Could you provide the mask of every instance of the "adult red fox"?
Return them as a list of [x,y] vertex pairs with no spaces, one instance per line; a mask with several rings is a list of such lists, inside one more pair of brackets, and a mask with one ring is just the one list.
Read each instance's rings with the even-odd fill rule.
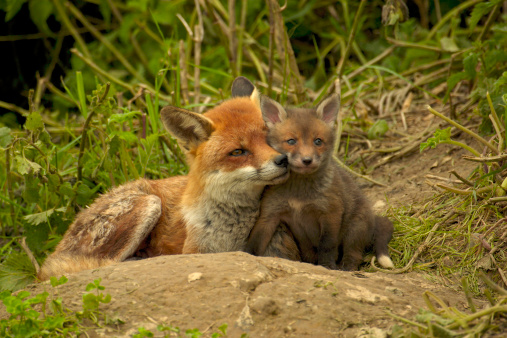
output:
[[[79,213],[52,254],[45,261],[38,276],[41,281],[57,275],[94,268],[122,261],[134,256],[148,257],[186,253],[206,253],[244,250],[248,236],[259,214],[261,195],[266,185],[281,183],[288,178],[287,158],[269,146],[266,141],[267,130],[260,111],[259,94],[253,84],[242,76],[234,81],[232,89],[233,98],[226,101],[202,115],[180,108],[168,106],[161,109],[161,118],[166,129],[172,133],[186,151],[189,164],[188,176],[180,176],[159,180],[140,179],[115,188],[99,198],[88,208]],[[291,234],[283,230],[276,232],[266,254],[300,261],[299,251]]]
[[374,247],[379,263],[385,267],[393,267],[388,251],[388,243],[393,232],[393,224],[386,218],[374,215],[366,198],[345,171],[333,161],[336,127],[340,105],[340,100],[338,94],[332,94],[318,105],[315,109],[289,108],[285,109],[278,103],[266,97],[261,98],[261,111],[269,129],[268,136],[268,143],[280,152],[288,154],[290,177],[285,183],[268,187],[262,199],[261,214],[258,221],[252,231],[246,249],[249,253],[263,255],[280,222],[286,223],[299,245],[303,261],[325,266],[332,269],[357,270],[362,260],[365,249],[370,246]]

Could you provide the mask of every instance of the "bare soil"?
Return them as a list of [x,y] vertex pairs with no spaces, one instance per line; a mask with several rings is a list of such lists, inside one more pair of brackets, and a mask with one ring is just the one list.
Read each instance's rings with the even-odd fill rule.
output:
[[[87,283],[101,277],[106,292],[112,295],[112,300],[109,304],[101,305],[100,310],[111,319],[121,319],[125,324],[89,330],[88,335],[93,336],[117,337],[130,336],[141,326],[155,333],[157,324],[166,323],[180,328],[183,332],[188,329],[198,328],[206,337],[217,331],[220,325],[228,323],[228,337],[238,337],[245,332],[251,337],[355,337],[359,336],[385,337],[395,323],[389,312],[411,319],[425,305],[421,294],[429,289],[448,304],[462,310],[466,307],[466,301],[462,295],[428,280],[420,274],[411,273],[400,275],[377,273],[332,271],[323,267],[275,258],[256,257],[240,252],[215,254],[166,256],[143,260],[126,262],[95,270],[81,272],[69,276],[69,282],[59,287],[57,293],[71,310],[81,310],[82,299]],[[42,291],[47,285],[35,285],[31,291]]]

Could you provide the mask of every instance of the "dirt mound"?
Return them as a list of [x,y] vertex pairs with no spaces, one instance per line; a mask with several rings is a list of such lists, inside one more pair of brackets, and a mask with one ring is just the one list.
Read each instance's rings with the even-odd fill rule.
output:
[[[444,287],[428,281],[420,274],[393,275],[380,273],[332,271],[322,267],[275,258],[256,257],[240,252],[215,254],[166,256],[143,260],[126,262],[95,270],[84,271],[69,276],[69,282],[57,288],[57,293],[68,307],[75,311],[81,310],[82,298],[87,284],[98,278],[103,278],[101,283],[112,297],[111,303],[101,305],[100,310],[111,318],[121,319],[124,323],[116,327],[108,326],[88,332],[91,336],[132,336],[141,326],[157,334],[157,324],[169,324],[183,331],[197,328],[207,336],[218,331],[218,327],[226,323],[228,336],[237,338],[243,333],[248,333],[250,337],[314,337],[337,336],[354,337],[359,335],[381,337],[387,333],[394,324],[393,318],[388,315],[387,311],[411,319],[424,304],[422,292],[430,290],[450,305],[462,309],[467,305],[464,297]],[[32,286],[31,292],[39,292],[49,288],[47,284]]]

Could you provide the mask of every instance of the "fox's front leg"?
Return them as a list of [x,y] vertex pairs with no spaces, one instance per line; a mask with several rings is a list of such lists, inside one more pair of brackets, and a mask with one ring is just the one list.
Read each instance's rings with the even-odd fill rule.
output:
[[275,215],[268,213],[263,213],[259,218],[256,223],[251,232],[249,237],[244,251],[253,255],[260,256],[264,255],[265,251],[275,232],[277,227],[280,222],[280,218]]

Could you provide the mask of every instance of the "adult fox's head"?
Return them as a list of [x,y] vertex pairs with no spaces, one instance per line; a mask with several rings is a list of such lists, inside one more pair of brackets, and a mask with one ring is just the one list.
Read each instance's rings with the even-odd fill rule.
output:
[[193,184],[196,189],[206,189],[220,194],[245,190],[261,192],[265,185],[281,183],[288,178],[287,157],[281,154],[268,145],[266,139],[267,129],[261,115],[260,108],[259,93],[252,83],[242,76],[234,81],[232,88],[232,99],[226,101],[202,115],[180,108],[169,106],[162,108],[161,117],[165,127],[174,136],[186,150],[190,166],[189,175],[189,184]]
[[268,143],[279,152],[287,154],[291,171],[300,174],[310,174],[315,172],[331,158],[334,147],[337,121],[340,105],[340,98],[338,94],[332,94],[325,99],[315,108],[284,108],[277,102],[266,97],[261,97],[261,110],[265,121],[269,129],[268,138]]

